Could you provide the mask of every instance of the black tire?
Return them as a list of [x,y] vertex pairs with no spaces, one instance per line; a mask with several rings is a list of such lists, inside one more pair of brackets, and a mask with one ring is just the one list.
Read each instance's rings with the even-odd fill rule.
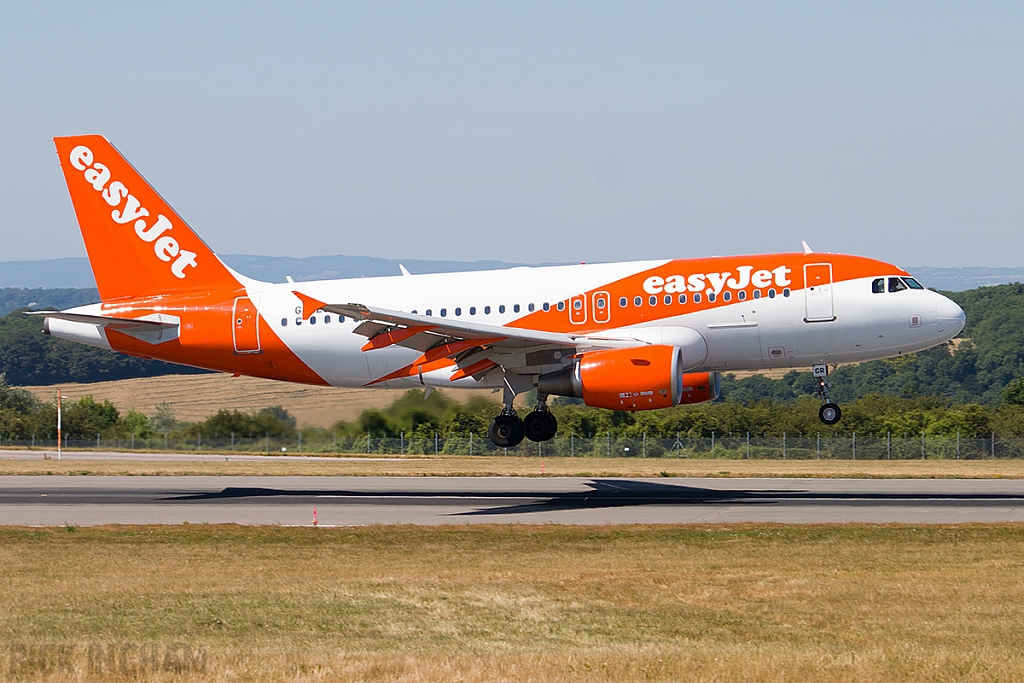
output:
[[552,413],[545,411],[534,411],[527,415],[523,422],[523,426],[526,438],[536,442],[540,442],[547,441],[553,438],[557,432],[557,421],[555,417]]
[[516,415],[500,415],[490,422],[488,430],[488,436],[494,445],[500,447],[514,447],[520,444],[524,437],[524,432],[523,423]]
[[819,411],[819,418],[821,422],[827,425],[834,425],[840,421],[841,417],[841,409],[837,404],[829,402],[822,405]]

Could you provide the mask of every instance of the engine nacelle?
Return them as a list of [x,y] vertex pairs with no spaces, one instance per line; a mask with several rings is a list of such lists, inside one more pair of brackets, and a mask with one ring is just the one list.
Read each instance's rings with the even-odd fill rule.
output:
[[649,410],[713,400],[718,397],[719,373],[683,373],[682,351],[677,347],[665,345],[649,345],[630,348],[586,352],[571,368],[539,377],[538,389],[541,393],[582,398],[587,406],[626,411]]

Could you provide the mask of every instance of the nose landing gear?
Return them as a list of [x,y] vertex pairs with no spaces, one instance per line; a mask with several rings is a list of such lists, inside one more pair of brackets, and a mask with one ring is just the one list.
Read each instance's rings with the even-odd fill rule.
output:
[[823,404],[819,410],[819,419],[825,424],[831,426],[839,422],[841,418],[841,410],[838,404],[833,403],[829,395],[829,390],[834,387],[828,380],[828,367],[825,363],[813,366],[812,372],[817,384],[816,388],[816,392],[821,399]]

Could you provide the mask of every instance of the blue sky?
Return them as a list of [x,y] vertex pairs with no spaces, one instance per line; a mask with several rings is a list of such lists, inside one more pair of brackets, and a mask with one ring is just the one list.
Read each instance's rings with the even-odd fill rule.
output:
[[217,252],[278,255],[359,254],[392,258],[595,261],[795,250],[803,238],[818,250],[866,254],[905,265],[1022,265],[1024,242],[1024,5],[1018,3],[338,3],[42,3],[3,3],[0,15],[0,261],[85,255],[50,139],[57,134],[101,133],[107,136]]

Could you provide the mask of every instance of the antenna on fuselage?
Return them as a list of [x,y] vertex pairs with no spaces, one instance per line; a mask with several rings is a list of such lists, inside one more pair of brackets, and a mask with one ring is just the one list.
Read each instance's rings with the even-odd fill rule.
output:
[[806,241],[802,241],[803,252],[806,254],[810,254],[814,252],[813,251],[807,243]]

